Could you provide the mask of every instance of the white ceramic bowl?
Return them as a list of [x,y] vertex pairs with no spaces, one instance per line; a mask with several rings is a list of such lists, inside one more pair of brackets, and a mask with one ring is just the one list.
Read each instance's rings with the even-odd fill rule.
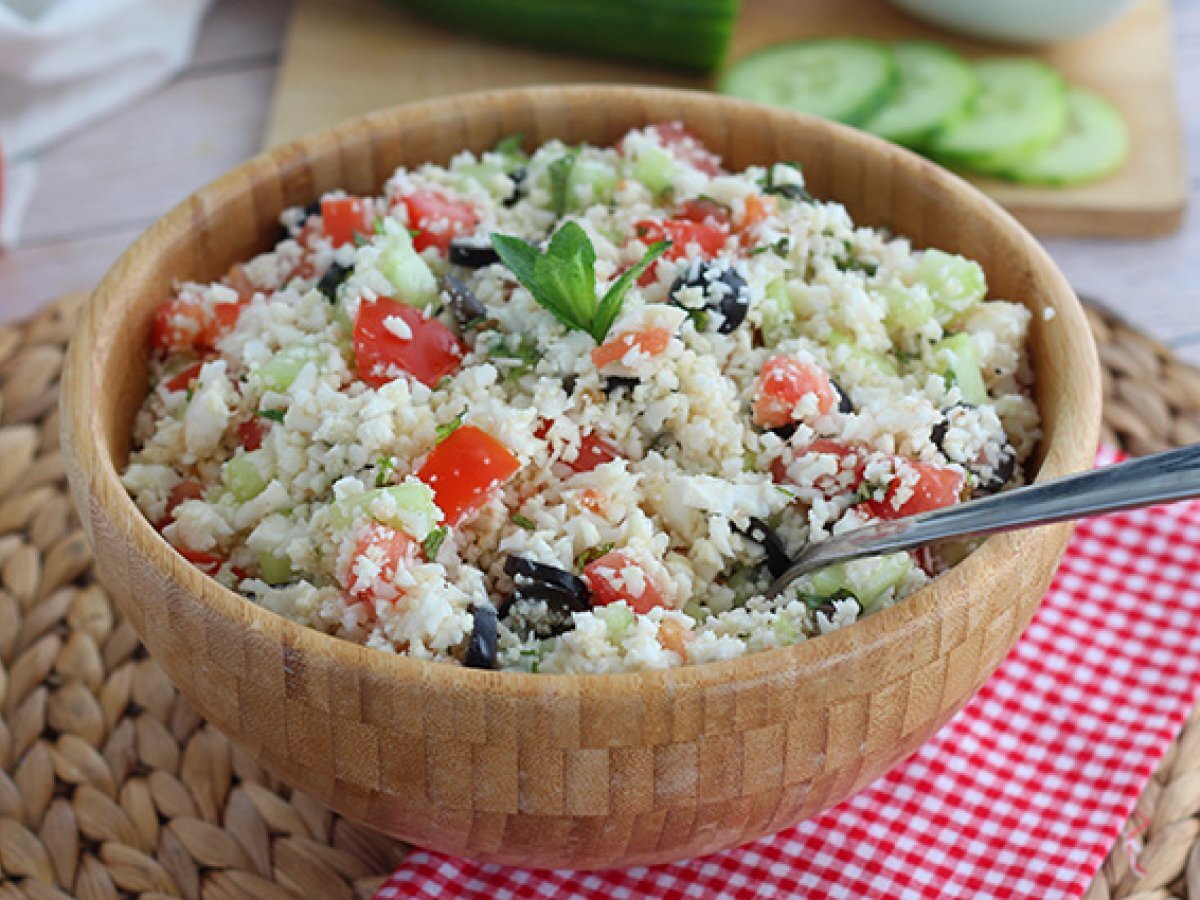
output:
[[895,5],[935,25],[973,37],[1024,45],[1042,44],[1077,38],[1096,30],[1114,20],[1134,4],[1135,0],[891,0]]

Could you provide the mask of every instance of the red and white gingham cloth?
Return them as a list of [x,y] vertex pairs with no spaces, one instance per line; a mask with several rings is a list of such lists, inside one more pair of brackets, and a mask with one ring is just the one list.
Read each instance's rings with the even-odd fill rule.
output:
[[[763,897],[842,898],[1079,898],[1097,871],[1150,775],[1188,715],[1200,683],[1200,501],[1114,515],[1081,523],[1048,595],[1022,639],[975,698],[909,760],[841,805],[786,831],[730,851],[675,864],[600,872],[540,871],[481,864],[422,850],[415,851],[376,895],[376,900],[403,898],[665,898]],[[1102,450],[1098,463],[1112,463],[1116,454]]]

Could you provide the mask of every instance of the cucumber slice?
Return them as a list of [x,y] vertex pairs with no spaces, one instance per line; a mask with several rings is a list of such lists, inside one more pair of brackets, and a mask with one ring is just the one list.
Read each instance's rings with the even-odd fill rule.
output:
[[927,290],[933,302],[935,316],[940,324],[944,325],[961,316],[983,300],[987,291],[986,276],[979,263],[958,255],[932,248],[923,252],[916,274],[918,280]]
[[549,48],[560,53],[573,50],[649,61],[705,71],[719,67],[723,61],[738,13],[739,0],[529,0],[395,0],[399,5],[428,18],[445,23],[451,27]]
[[981,374],[978,354],[972,336],[966,333],[957,333],[946,338],[934,345],[933,352],[938,364],[938,370],[957,385],[965,402],[974,405],[982,405],[988,401],[987,390]]
[[933,136],[929,145],[932,153],[949,163],[987,174],[998,173],[1029,157],[1051,144],[1062,132],[1066,117],[1065,86],[1061,76],[1052,68],[1034,59],[987,59],[973,65],[973,70],[979,85],[979,91],[961,118],[951,122]]
[[846,123],[856,124],[872,114],[892,91],[897,77],[896,62],[887,47],[877,42],[863,39],[825,39],[790,43],[772,46],[741,59],[720,81],[719,90],[724,93]]
[[906,41],[893,44],[892,49],[897,65],[899,79],[895,90],[883,106],[863,122],[863,128],[883,138],[912,147],[917,147],[942,125],[961,113],[977,90],[976,79],[968,63],[958,54],[943,46],[927,41]]
[[1002,174],[1016,181],[1033,184],[1065,185],[1094,180],[1109,174],[1119,168],[1128,154],[1129,140],[1128,130],[1118,111],[1106,100],[1084,89],[1069,87],[1066,96],[1066,125],[1063,132],[1055,142],[1032,157],[1007,170]]

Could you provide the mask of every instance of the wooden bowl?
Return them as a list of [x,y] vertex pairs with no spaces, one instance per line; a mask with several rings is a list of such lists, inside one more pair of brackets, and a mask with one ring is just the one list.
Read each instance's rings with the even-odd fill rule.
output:
[[147,339],[153,312],[177,279],[210,280],[275,241],[279,211],[335,188],[374,193],[397,166],[446,161],[463,148],[482,150],[515,131],[537,144],[552,138],[609,145],[629,127],[679,117],[736,170],[753,163],[798,159],[814,194],[844,202],[858,223],[886,227],[915,241],[965,254],[984,265],[993,295],[1020,301],[1033,311],[1031,350],[1044,432],[1039,479],[1088,468],[1097,443],[1101,395],[1097,359],[1083,312],[1066,281],[1032,237],[997,205],[953,175],[910,153],[845,127],[709,94],[623,87],[580,86],[466,95],[378,112],[256,157],[184,201],[151,227],[114,266],[92,298],[72,343],[63,383],[63,440],[73,495],[93,546],[100,576],[162,668],[202,714],[279,777],[345,815],[414,844],[486,860],[527,866],[590,868],[658,863],[729,848],[791,825],[840,801],[907,757],[967,701],[1013,645],[1042,597],[1071,532],[1066,524],[994,537],[963,563],[902,603],[844,630],[800,645],[719,663],[649,673],[586,676],[530,675],[475,670],[387,655],[296,625],[226,590],[179,557],[138,511],[119,481],[135,415],[147,386]]

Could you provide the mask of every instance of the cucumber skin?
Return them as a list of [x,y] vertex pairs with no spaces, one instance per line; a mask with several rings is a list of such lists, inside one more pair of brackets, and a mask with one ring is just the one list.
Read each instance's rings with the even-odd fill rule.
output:
[[[730,70],[721,77],[716,88],[718,92],[734,96],[742,95],[729,89],[736,71],[744,63],[754,57],[790,52],[798,45],[825,43],[832,41],[860,43],[875,48],[888,49],[888,44],[865,38],[815,38],[810,40],[794,41],[768,46],[739,59]],[[881,108],[894,90],[899,80],[899,72],[897,64],[892,54],[888,51],[889,69],[887,77],[875,92],[865,97],[861,103],[836,121],[853,126],[859,125]]]
[[925,151],[930,157],[948,166],[977,174],[1003,178],[1003,172],[1026,161],[1053,143],[1061,133],[1066,121],[1066,101],[1067,85],[1058,70],[1051,70],[1055,76],[1054,84],[1059,96],[1060,120],[1056,129],[1049,137],[1030,141],[1018,148],[997,153],[980,154],[970,153],[959,153],[939,145],[939,137],[971,115],[969,106],[961,116],[947,123],[932,135]]
[[488,36],[516,41],[559,51],[570,50],[648,61],[675,67],[709,72],[723,64],[741,0],[392,0],[399,5],[427,19]]
[[[1024,168],[1038,159],[1038,154],[1018,165],[997,173],[998,176],[1019,184],[1054,186],[1058,187],[1083,184],[1098,180],[1112,174],[1120,168],[1128,158],[1129,148],[1128,127],[1115,107],[1103,97],[1096,96],[1092,98],[1107,107],[1120,123],[1124,133],[1124,141],[1121,154],[1105,167],[1089,170],[1081,174],[1063,175],[1057,176],[1034,174],[1032,167]],[[1076,92],[1080,89],[1068,89]]]
[[[920,152],[925,152],[931,138],[949,123],[957,121],[978,91],[978,85],[967,61],[958,53],[945,45],[929,40],[900,41],[892,45],[894,51],[906,45],[940,53],[952,58],[962,65],[963,71],[972,82],[972,86],[957,110],[948,117],[929,127],[905,131],[898,131],[887,134],[872,130],[870,118],[863,123],[865,128],[878,136],[890,141]],[[899,62],[897,62],[897,83],[901,79]],[[887,105],[882,103],[880,109]]]

